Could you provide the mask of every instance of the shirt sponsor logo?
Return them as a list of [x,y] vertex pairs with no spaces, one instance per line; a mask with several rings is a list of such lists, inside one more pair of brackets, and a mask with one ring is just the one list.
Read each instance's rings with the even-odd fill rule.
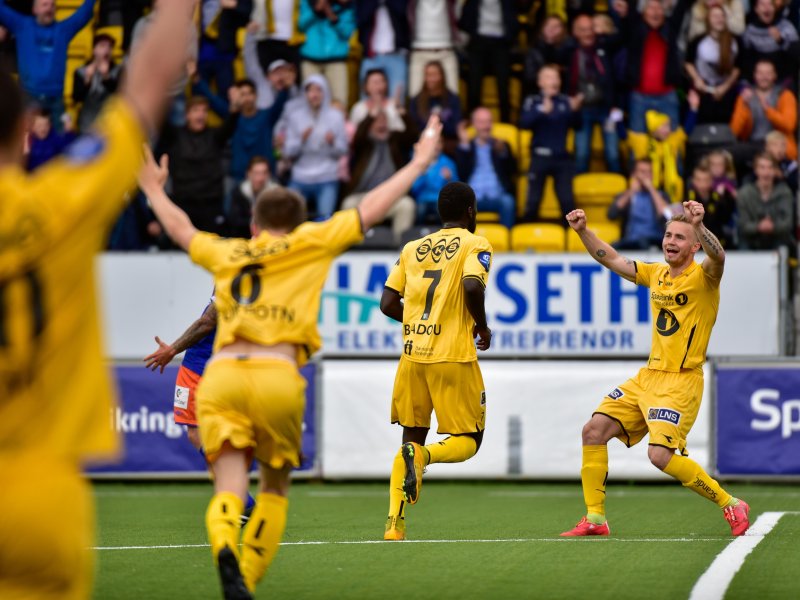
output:
[[416,257],[419,262],[422,262],[430,255],[434,263],[439,263],[443,255],[448,260],[452,259],[460,248],[460,238],[456,237],[449,240],[446,238],[441,238],[434,243],[430,238],[425,238],[416,249]]
[[672,335],[678,331],[680,327],[680,323],[674,313],[665,308],[661,308],[656,320],[656,331],[662,336],[667,337]]
[[483,265],[487,273],[489,271],[491,259],[491,253],[487,252],[480,252],[477,257],[480,264]]
[[187,409],[189,400],[190,390],[188,387],[180,386],[176,385],[175,389],[174,402],[174,407],[181,409]]
[[624,396],[624,392],[618,388],[613,389],[608,395],[611,399],[616,400]]
[[662,421],[677,425],[678,425],[682,414],[672,409],[664,408],[649,408],[647,420],[650,421]]
[[481,399],[480,403],[482,406],[486,404],[486,393],[485,391],[481,391]]
[[675,302],[680,306],[684,305],[688,302],[688,298],[687,294],[683,293],[678,293],[675,298]]

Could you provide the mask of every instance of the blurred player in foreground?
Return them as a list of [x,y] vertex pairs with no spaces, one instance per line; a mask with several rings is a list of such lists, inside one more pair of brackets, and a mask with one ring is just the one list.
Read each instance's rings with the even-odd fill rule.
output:
[[[153,371],[157,369],[163,374],[165,368],[177,354],[186,351],[176,378],[173,404],[174,423],[185,426],[189,442],[205,457],[199,434],[196,411],[196,390],[212,353],[217,324],[217,314],[213,296],[200,317],[196,320],[171,344],[166,344],[156,335],[155,340],[159,347],[156,351],[144,358],[145,366]],[[241,520],[244,524],[249,518],[255,503],[253,496],[248,492]]]
[[[263,191],[254,205],[254,239],[226,239],[196,230],[184,212],[173,204],[162,189],[167,174],[165,157],[159,168],[150,155],[139,181],[162,225],[176,244],[188,250],[191,259],[214,274],[218,323],[215,351],[197,390],[198,422],[203,447],[215,473],[215,494],[208,507],[205,523],[226,598],[249,598],[275,556],[286,523],[290,469],[299,466],[305,381],[297,370],[322,345],[316,324],[322,288],[333,259],[362,238],[364,231],[381,222],[394,203],[401,198],[433,159],[442,129],[437,117],[432,118],[418,143],[411,162],[367,195],[357,209],[341,211],[322,223],[306,222],[305,200],[294,192],[282,188]],[[254,456],[261,466],[260,492],[252,516],[243,533],[241,556],[238,547],[240,535],[239,520],[248,483],[248,466]]]
[[161,9],[140,48],[132,55],[120,96],[109,102],[92,129],[67,148],[63,154],[28,177],[20,167],[25,129],[22,94],[9,74],[0,70],[0,277],[0,475],[0,598],[89,598],[93,569],[94,515],[90,489],[80,474],[84,461],[116,456],[120,442],[109,425],[113,399],[97,321],[94,255],[103,248],[109,230],[124,207],[127,192],[134,190],[146,133],[155,131],[163,112],[168,89],[183,68],[195,0],[172,0]]
[[[491,341],[491,331],[487,325],[484,304],[484,292],[491,263],[492,247],[486,239],[476,235],[476,198],[471,186],[455,181],[444,186],[438,195],[438,210],[443,226],[438,232],[407,243],[386,282],[381,301],[381,312],[403,324],[404,351],[399,363],[392,396],[391,420],[403,427],[402,445],[395,457],[390,478],[390,502],[384,540],[404,540],[406,531],[404,506],[418,502],[424,468],[429,464],[463,462],[475,455],[481,444],[485,423],[486,396],[474,341],[478,337],[477,348],[487,351]],[[438,433],[450,436],[442,441],[425,446],[433,410],[437,415]]]
[[[665,263],[644,263],[623,257],[588,229],[584,210],[574,210],[566,216],[570,226],[576,231],[590,255],[601,264],[627,280],[649,288],[653,322],[652,345],[648,364],[633,377],[607,395],[583,429],[582,484],[587,513],[573,529],[560,535],[568,536],[610,535],[605,513],[606,484],[608,473],[607,442],[615,436],[630,448],[649,434],[648,455],[653,465],[721,508],[734,536],[744,535],[749,526],[749,506],[728,493],[694,461],[687,457],[686,438],[697,417],[703,393],[703,365],[710,336],[719,308],[719,287],[724,267],[725,253],[718,239],[703,225],[704,207],[697,201],[684,202],[684,214],[673,217],[667,224],[662,244]],[[695,262],[694,254],[702,248],[706,255],[701,265]]]

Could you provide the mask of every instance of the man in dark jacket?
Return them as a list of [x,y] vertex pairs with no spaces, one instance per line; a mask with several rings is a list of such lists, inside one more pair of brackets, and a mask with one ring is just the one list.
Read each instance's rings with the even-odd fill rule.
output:
[[459,126],[459,144],[456,150],[456,163],[460,180],[469,184],[475,192],[478,211],[497,212],[503,225],[510,228],[514,225],[516,212],[515,176],[517,169],[517,165],[508,143],[492,137],[492,112],[483,106],[473,110],[471,122],[476,135],[474,139],[470,139],[464,123]]
[[224,234],[223,200],[225,192],[225,173],[223,163],[223,149],[235,130],[239,116],[238,98],[234,93],[230,107],[230,114],[220,127],[209,127],[207,121],[209,106],[207,98],[193,97],[188,101],[186,111],[186,126],[178,128],[167,127],[161,142],[170,159],[170,171],[172,183],[172,196],[176,204],[186,212],[197,229]]
[[519,27],[514,0],[501,0],[494,2],[483,0],[466,0],[459,21],[459,27],[470,36],[468,48],[469,75],[468,86],[468,102],[470,111],[481,105],[481,93],[483,77],[494,73],[496,78],[501,117],[501,121],[510,123],[510,92],[511,48],[515,42]]
[[624,0],[616,0],[613,4],[614,11],[623,19],[620,30],[625,37],[628,54],[626,79],[631,90],[629,116],[630,129],[639,132],[646,132],[644,115],[649,109],[668,115],[673,129],[680,125],[679,102],[676,91],[682,76],[682,62],[679,58],[677,42],[684,16],[693,0],[678,0],[668,18],[661,0],[647,0],[641,14],[636,9],[635,3],[631,6]]

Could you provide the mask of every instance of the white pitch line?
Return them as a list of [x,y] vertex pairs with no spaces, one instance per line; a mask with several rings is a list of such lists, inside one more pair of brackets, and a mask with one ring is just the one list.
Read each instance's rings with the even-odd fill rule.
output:
[[751,526],[745,535],[737,538],[726,547],[715,559],[695,584],[688,600],[722,600],[728,587],[735,575],[741,568],[746,558],[753,550],[776,525],[785,512],[766,512],[761,514]]
[[[650,543],[654,542],[663,543],[710,542],[720,542],[724,538],[638,538],[626,539],[603,537],[593,538],[519,538],[497,539],[456,539],[406,540],[401,543],[434,544],[467,543],[533,543],[543,542],[584,543],[590,542],[601,543]],[[209,544],[187,544],[183,545],[122,546],[107,546],[93,547],[92,550],[103,551],[146,550],[163,549],[202,548],[208,548]],[[352,541],[310,541],[282,542],[280,546],[300,546],[345,545],[396,544],[396,542],[389,542],[382,540],[356,540]]]

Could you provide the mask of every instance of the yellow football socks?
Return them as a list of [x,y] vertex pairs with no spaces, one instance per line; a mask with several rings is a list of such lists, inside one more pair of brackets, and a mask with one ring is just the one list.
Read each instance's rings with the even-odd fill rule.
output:
[[229,547],[238,558],[239,554],[238,547],[240,528],[240,518],[243,511],[244,503],[239,496],[231,492],[220,492],[215,494],[209,504],[206,514],[206,526],[215,564],[219,553],[225,546]]
[[405,464],[402,455],[402,449],[397,452],[394,459],[390,479],[390,491],[389,496],[390,500],[389,509],[389,517],[396,516],[402,517],[405,504],[404,502],[403,485],[405,474]]
[[240,564],[240,568],[245,584],[252,593],[255,589],[256,585],[264,575],[276,554],[286,525],[288,506],[288,498],[269,493],[259,493],[251,516],[244,530],[242,542],[242,550]]
[[477,450],[477,442],[472,436],[466,435],[455,435],[448,437],[442,441],[425,446],[422,448],[428,452],[428,460],[426,464],[443,463],[453,463],[464,462],[476,454]]
[[583,492],[587,511],[587,520],[592,523],[601,524],[605,522],[605,512],[606,484],[608,472],[608,451],[606,445],[583,445],[581,476]]
[[683,486],[714,502],[723,509],[731,503],[732,497],[721,487],[717,481],[707,474],[699,464],[687,457],[674,454],[663,471],[681,482]]

